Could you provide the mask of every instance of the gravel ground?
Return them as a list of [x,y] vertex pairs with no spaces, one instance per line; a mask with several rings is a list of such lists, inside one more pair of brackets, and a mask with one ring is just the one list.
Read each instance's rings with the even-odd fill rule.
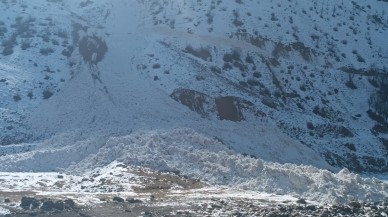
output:
[[[145,217],[168,216],[259,216],[277,217],[298,216],[318,216],[322,217],[339,216],[359,216],[388,217],[388,200],[374,203],[364,203],[354,202],[338,205],[321,205],[315,202],[288,196],[264,194],[208,185],[200,180],[195,180],[172,173],[164,173],[141,169],[130,169],[122,165],[118,165],[119,170],[107,170],[108,177],[103,170],[93,175],[88,179],[83,179],[79,182],[62,175],[58,175],[57,179],[62,180],[62,185],[73,184],[79,185],[80,192],[68,192],[64,189],[58,189],[57,181],[50,187],[45,180],[48,176],[43,175],[37,182],[27,186],[27,190],[0,191],[0,208],[8,210],[12,213],[4,216],[26,217],[31,216],[78,217],[122,217],[141,216]],[[122,182],[127,176],[122,175],[130,172],[132,178],[131,182],[137,184],[126,189]],[[25,181],[26,178],[22,179],[18,176],[13,183]],[[116,179],[119,175],[123,179]]]
[[[104,197],[102,203],[87,205],[82,205],[73,204],[71,199],[53,199],[34,197],[23,197],[19,205],[8,209],[14,213],[6,216],[26,217],[29,216],[47,216],[64,217],[68,216],[97,217],[101,217],[114,216],[118,217],[131,216],[143,216],[147,217],[156,216],[269,216],[273,217],[300,216],[376,216],[388,216],[388,202],[372,203],[363,203],[353,202],[348,204],[320,206],[309,203],[302,199],[295,202],[287,201],[279,202],[242,198],[196,198],[174,197],[170,198],[166,197],[162,199],[152,195],[147,199],[111,197]],[[35,208],[33,204],[39,204]]]

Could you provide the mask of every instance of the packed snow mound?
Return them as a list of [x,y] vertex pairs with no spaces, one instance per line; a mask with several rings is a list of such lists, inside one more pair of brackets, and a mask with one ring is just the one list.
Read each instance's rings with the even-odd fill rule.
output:
[[66,171],[71,175],[89,174],[98,169],[109,170],[111,162],[119,162],[135,167],[148,168],[159,171],[166,171],[206,181],[210,184],[220,185],[247,190],[299,197],[323,203],[339,203],[356,200],[365,201],[381,201],[388,197],[388,184],[377,179],[363,178],[344,169],[336,173],[310,166],[291,164],[272,163],[240,154],[229,148],[217,138],[208,137],[189,128],[179,128],[168,131],[156,130],[133,133],[126,136],[106,138],[97,136],[87,139],[73,138],[67,134],[59,135],[36,145],[30,151],[0,156],[0,171],[19,172],[35,172]]
[[156,131],[137,133],[122,137],[112,137],[100,148],[96,154],[91,155],[79,163],[68,168],[69,172],[83,173],[97,167],[103,167],[116,160],[131,165],[151,168],[156,170],[173,172],[207,181],[212,184],[227,185],[247,190],[260,191],[278,194],[289,194],[306,198],[315,201],[333,203],[339,203],[356,200],[365,201],[380,201],[388,197],[388,185],[376,179],[363,178],[344,169],[336,174],[325,170],[321,170],[311,166],[271,163],[239,154],[229,149],[216,139],[206,137],[190,129],[177,129],[170,131]]
[[4,208],[0,207],[0,215],[9,215],[12,213],[10,211]]

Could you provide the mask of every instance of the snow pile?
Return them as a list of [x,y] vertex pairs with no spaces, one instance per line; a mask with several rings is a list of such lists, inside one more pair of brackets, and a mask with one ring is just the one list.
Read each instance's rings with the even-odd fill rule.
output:
[[12,213],[8,210],[4,208],[0,207],[0,215],[8,215]]
[[[61,171],[65,170],[72,175],[92,176],[97,170],[104,174],[113,169],[108,165],[115,161],[124,163],[133,166],[147,167],[153,170],[174,172],[194,178],[198,178],[211,184],[228,186],[245,190],[303,197],[312,201],[328,203],[339,203],[352,200],[369,201],[380,201],[388,197],[388,184],[377,179],[363,178],[344,169],[337,174],[311,166],[273,163],[239,154],[232,150],[215,138],[209,138],[191,129],[185,128],[180,128],[170,131],[149,131],[134,133],[127,136],[106,138],[97,136],[89,139],[73,138],[69,135],[58,135],[37,145],[35,149],[29,152],[0,156],[0,171],[21,172],[31,171],[38,172]],[[75,186],[69,188],[74,190]],[[278,155],[283,153],[273,153]]]
[[106,193],[111,191],[118,192],[123,191],[127,193],[133,191],[132,186],[139,186],[143,183],[137,175],[131,172],[130,168],[124,167],[120,167],[118,162],[114,162],[102,168],[96,168],[81,175],[72,175],[54,172],[33,172],[35,173],[24,172],[20,173],[16,172],[0,172],[0,192],[4,191],[7,192],[18,192],[29,191],[38,193],[41,195],[57,195],[61,192],[64,194],[81,193],[91,193],[102,192]]
[[353,200],[372,201],[383,200],[388,197],[388,185],[376,179],[363,178],[344,169],[336,174],[310,166],[299,166],[292,164],[285,164],[269,163],[262,160],[240,155],[229,149],[215,139],[208,138],[190,129],[176,129],[168,132],[154,131],[143,133],[137,133],[122,137],[114,137],[109,139],[106,144],[99,149],[98,153],[91,155],[76,165],[71,166],[67,171],[82,173],[97,167],[103,167],[116,160],[130,165],[146,167],[157,170],[178,172],[183,175],[201,179],[213,184],[226,185],[244,189],[279,194],[289,194],[306,198],[310,200],[331,203],[339,203]]
[[74,192],[76,188],[74,184],[71,185],[67,183],[76,183],[81,181],[82,177],[65,175],[58,173],[25,173],[27,172],[19,173],[13,173],[1,172],[0,174],[1,178],[0,183],[0,191],[10,192],[37,191],[59,191]]

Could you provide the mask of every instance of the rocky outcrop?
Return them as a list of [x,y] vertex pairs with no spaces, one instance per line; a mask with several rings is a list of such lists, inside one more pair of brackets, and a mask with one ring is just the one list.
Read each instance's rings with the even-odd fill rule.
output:
[[[195,204],[191,203],[183,208],[178,202],[188,202],[189,198],[181,200],[174,197],[178,201],[166,204],[160,201],[156,201],[147,203],[134,204],[128,203],[121,203],[119,207],[114,203],[108,202],[102,203],[97,206],[93,205],[88,205],[77,210],[59,210],[49,213],[45,210],[30,210],[30,216],[50,215],[51,216],[95,216],[100,217],[108,215],[121,217],[128,216],[160,216],[158,214],[165,216],[250,216],[346,216],[387,216],[388,202],[365,202],[361,203],[356,201],[352,201],[348,203],[335,205],[322,205],[312,204],[304,199],[300,199],[295,202],[280,203],[278,202],[253,199],[239,198],[213,198],[210,200],[198,199],[202,203]],[[12,216],[26,216],[25,210],[16,210]]]
[[180,88],[175,90],[174,90],[172,94],[170,96],[175,100],[186,106],[192,110],[193,111],[203,116],[204,117],[208,116],[214,109],[213,100],[211,97],[203,93],[193,90],[192,90]]
[[252,102],[239,97],[233,96],[222,96],[214,98],[205,94],[194,90],[180,88],[173,91],[173,92],[170,96],[175,100],[186,106],[203,117],[208,117],[212,114],[216,114],[220,120],[227,120],[237,122],[245,120],[248,116],[252,115],[258,117],[265,116],[265,114],[257,109]]
[[226,97],[220,97],[215,99],[215,102],[217,107],[218,117],[222,120],[228,120],[237,122],[240,121],[244,120],[244,118],[238,102],[239,102],[239,98],[235,97],[228,96]]
[[34,198],[28,197],[24,197],[21,199],[21,203],[20,206],[24,209],[36,209],[40,207],[41,203],[40,201]]
[[73,200],[72,199],[60,200],[53,200],[48,198],[38,199],[31,197],[22,197],[20,207],[24,209],[25,210],[32,210],[39,209],[43,211],[55,211],[72,210],[76,208],[76,206]]

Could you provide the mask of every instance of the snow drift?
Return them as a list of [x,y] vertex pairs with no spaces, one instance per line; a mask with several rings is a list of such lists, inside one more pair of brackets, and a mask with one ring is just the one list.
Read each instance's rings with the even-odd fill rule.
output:
[[376,179],[365,179],[344,169],[335,174],[325,170],[321,170],[311,166],[271,163],[239,154],[227,148],[217,140],[203,136],[190,129],[177,129],[168,132],[156,131],[144,133],[139,133],[123,137],[111,137],[98,153],[87,158],[77,165],[72,167],[68,170],[80,172],[98,166],[104,166],[116,160],[132,165],[142,166],[164,171],[172,171],[195,178],[208,181],[213,184],[227,185],[248,190],[261,191],[270,193],[298,195],[316,201],[335,203],[354,200],[371,201],[382,200],[388,196],[388,185]]
[[[161,171],[168,171],[206,181],[211,184],[222,185],[248,190],[278,194],[288,194],[299,197],[303,197],[313,201],[332,203],[339,203],[356,200],[365,201],[380,201],[388,197],[388,185],[376,179],[363,178],[344,169],[337,173],[333,173],[327,170],[323,170],[310,166],[287,164],[272,163],[239,154],[228,148],[216,139],[207,137],[188,128],[182,128],[169,131],[152,131],[136,133],[121,137],[111,137],[104,143],[97,139],[79,142],[74,146],[59,147],[43,153],[44,145],[40,144],[42,150],[0,157],[0,170],[30,170],[34,168],[47,171],[54,170],[65,170],[71,174],[79,174],[93,170],[99,167],[103,168],[116,161],[135,166],[145,167]],[[88,157],[80,156],[88,153]]]

